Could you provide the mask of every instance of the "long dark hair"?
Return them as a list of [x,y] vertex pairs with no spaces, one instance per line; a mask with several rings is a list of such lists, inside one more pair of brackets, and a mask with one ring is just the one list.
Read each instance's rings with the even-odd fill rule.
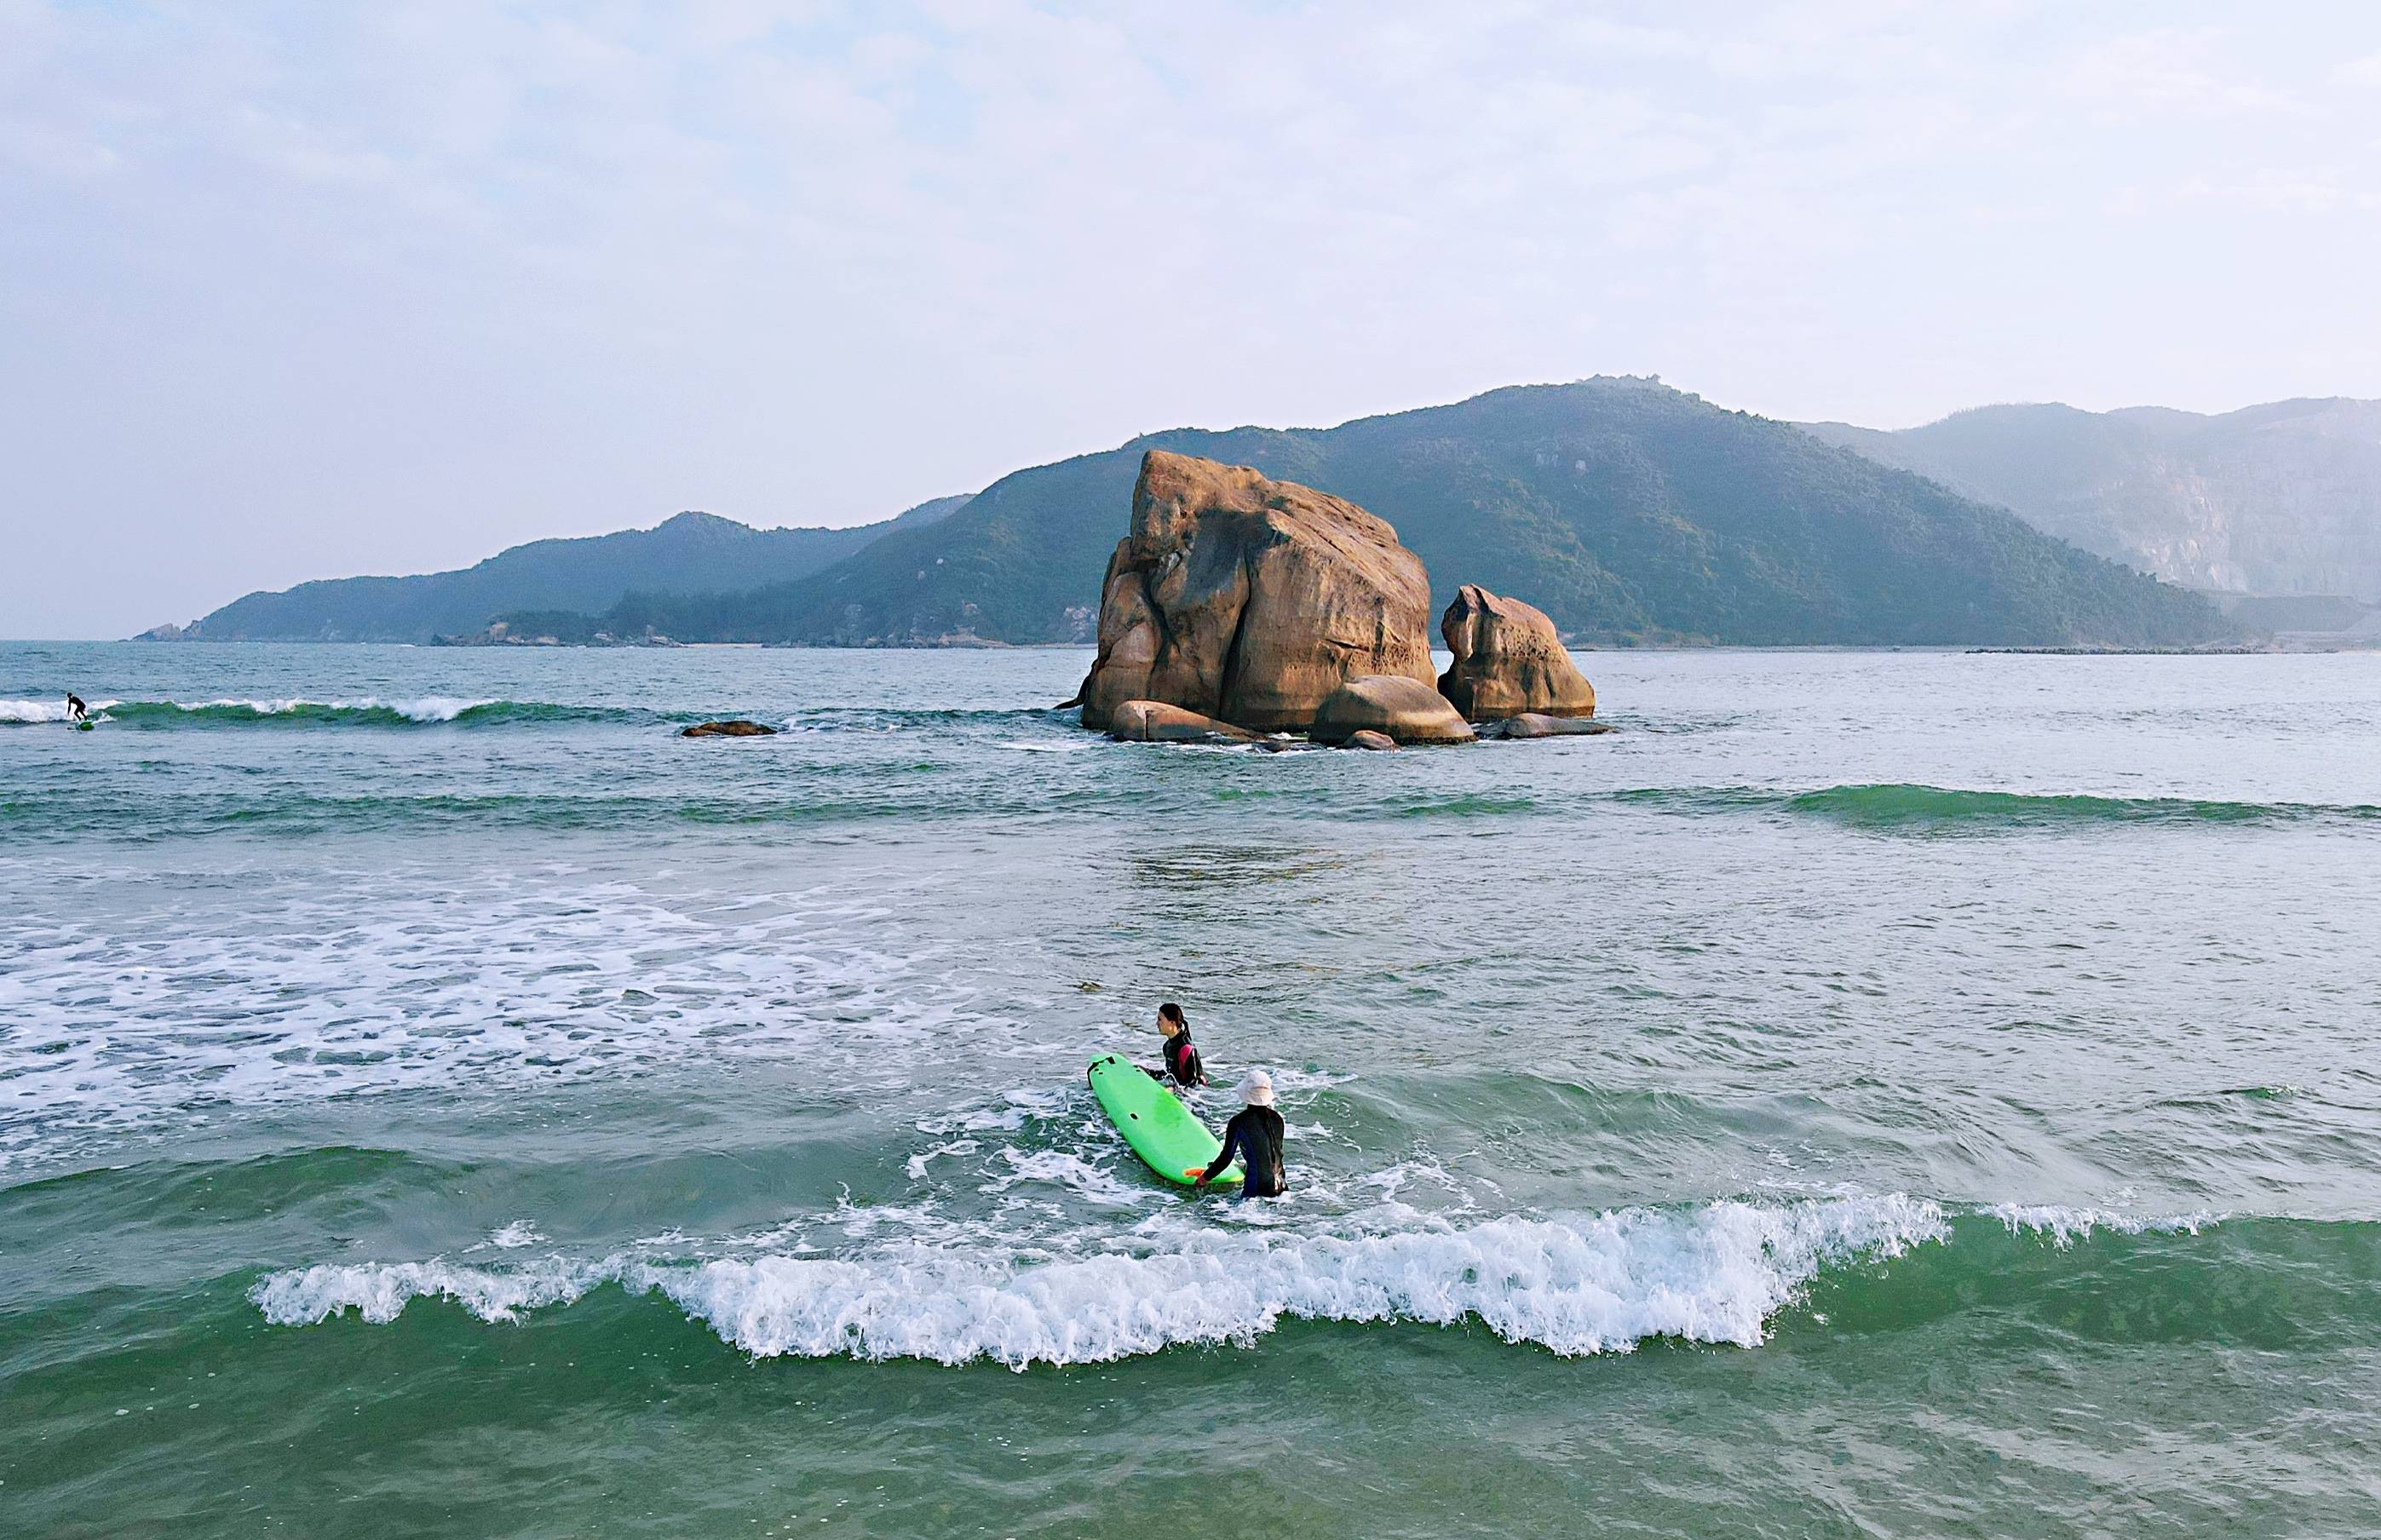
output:
[[1177,1003],[1169,1001],[1160,1004],[1158,1014],[1162,1021],[1170,1021],[1187,1031],[1188,1024],[1181,1007]]

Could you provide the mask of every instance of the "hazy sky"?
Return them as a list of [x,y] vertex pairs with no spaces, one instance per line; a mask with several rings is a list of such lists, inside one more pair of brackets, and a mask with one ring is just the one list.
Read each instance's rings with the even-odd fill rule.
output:
[[123,4],[0,0],[0,636],[115,636],[307,578],[459,566],[521,539],[641,525],[692,506],[762,523],[853,523],[1035,463],[1170,425],[1320,424],[1519,382],[1649,372],[1731,407],[1898,426],[2008,398],[2221,409],[2290,395],[2381,395],[2381,5],[1913,4],[1145,3],[1110,7],[978,4]]

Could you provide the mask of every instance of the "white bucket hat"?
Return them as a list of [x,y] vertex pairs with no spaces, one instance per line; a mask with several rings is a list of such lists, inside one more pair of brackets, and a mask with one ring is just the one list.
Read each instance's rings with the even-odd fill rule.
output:
[[1255,1069],[1249,1072],[1239,1088],[1239,1093],[1246,1103],[1252,1106],[1271,1107],[1275,1103],[1275,1094],[1272,1082],[1268,1072],[1263,1069]]

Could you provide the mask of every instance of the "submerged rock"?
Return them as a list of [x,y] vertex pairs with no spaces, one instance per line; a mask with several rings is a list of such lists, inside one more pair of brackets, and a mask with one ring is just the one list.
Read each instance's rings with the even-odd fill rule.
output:
[[1107,728],[1109,738],[1120,741],[1182,742],[1215,741],[1256,741],[1262,736],[1216,718],[1163,703],[1144,700],[1125,701],[1112,713]]
[[1561,736],[1598,735],[1615,731],[1611,725],[1573,717],[1561,717],[1537,713],[1522,713],[1479,727],[1479,734],[1483,739],[1537,739]]
[[1263,731],[1307,728],[1325,696],[1353,677],[1400,676],[1429,688],[1428,586],[1422,560],[1400,544],[1391,525],[1353,505],[1303,486],[1269,480],[1252,469],[1154,450],[1145,455],[1133,498],[1131,532],[1114,553],[1104,584],[1098,630],[1099,654],[1081,691],[1085,727],[1104,729],[1125,702],[1151,700]]
[[780,729],[746,719],[725,719],[690,726],[683,729],[679,736],[690,738],[775,736]]
[[1474,742],[1476,734],[1449,703],[1426,682],[1401,675],[1363,677],[1350,680],[1326,696],[1318,708],[1309,735],[1321,743],[1344,744],[1366,729],[1386,737],[1398,743],[1451,744]]
[[1437,688],[1467,719],[1477,722],[1527,714],[1585,718],[1595,712],[1595,691],[1573,662],[1548,616],[1524,602],[1495,594],[1476,584],[1464,584],[1442,617],[1441,632],[1453,657],[1449,669],[1438,678]]

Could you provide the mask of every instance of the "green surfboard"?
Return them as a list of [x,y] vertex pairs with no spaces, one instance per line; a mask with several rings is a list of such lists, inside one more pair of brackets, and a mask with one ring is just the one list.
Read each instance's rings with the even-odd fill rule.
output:
[[[1221,1152],[1221,1142],[1171,1091],[1131,1062],[1113,1053],[1092,1060],[1087,1075],[1095,1098],[1134,1152],[1160,1177],[1178,1186],[1190,1186],[1196,1174]],[[1238,1162],[1215,1178],[1211,1185],[1237,1185],[1243,1176]]]

